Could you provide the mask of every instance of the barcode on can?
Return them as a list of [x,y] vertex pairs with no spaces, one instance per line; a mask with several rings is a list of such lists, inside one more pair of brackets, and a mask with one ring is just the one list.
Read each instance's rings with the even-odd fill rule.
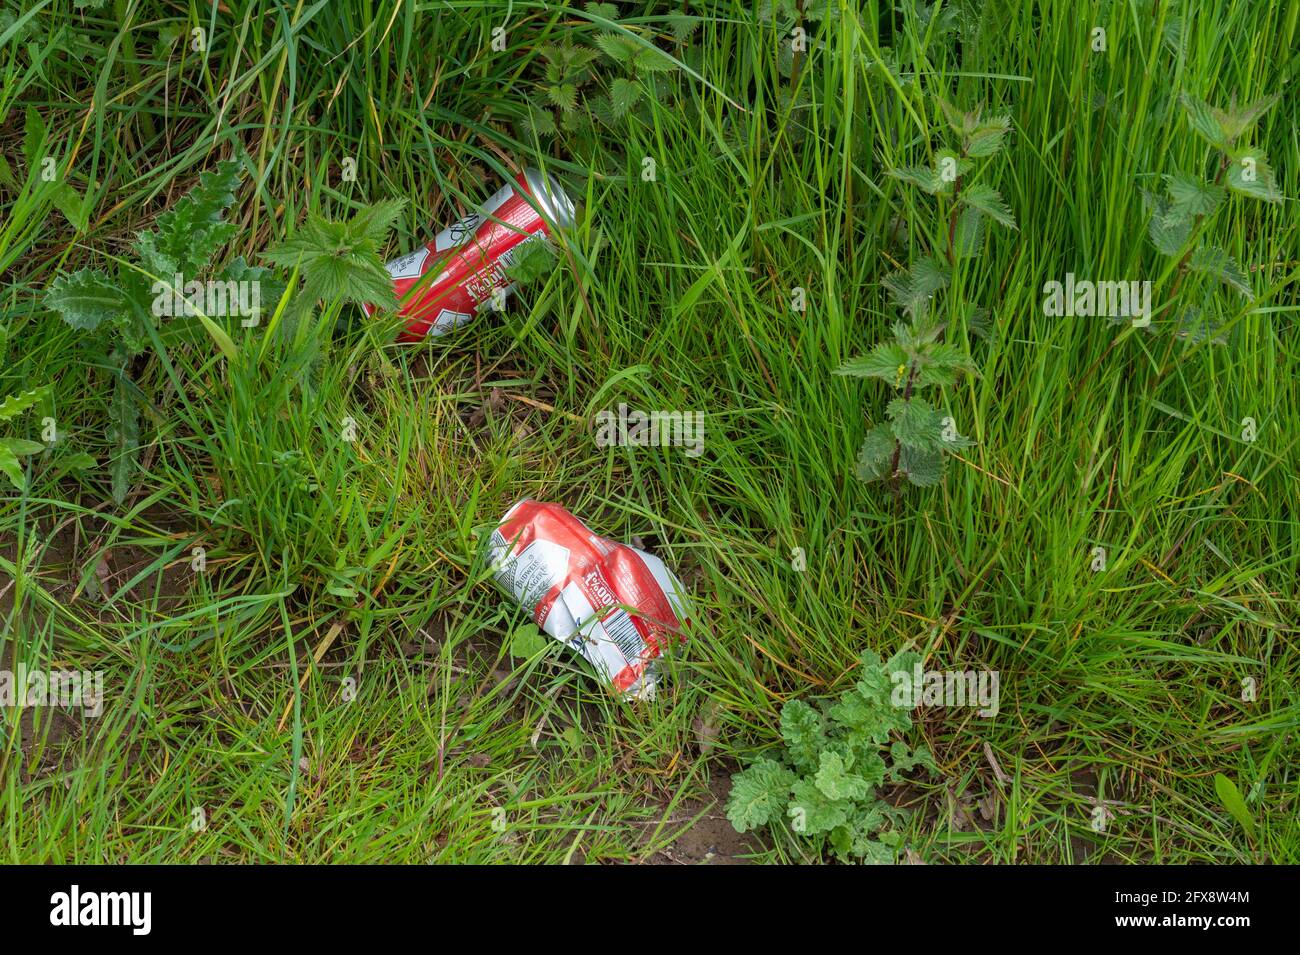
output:
[[643,651],[643,641],[634,621],[626,611],[618,609],[608,615],[601,623],[607,633],[629,662],[635,662],[641,659]]

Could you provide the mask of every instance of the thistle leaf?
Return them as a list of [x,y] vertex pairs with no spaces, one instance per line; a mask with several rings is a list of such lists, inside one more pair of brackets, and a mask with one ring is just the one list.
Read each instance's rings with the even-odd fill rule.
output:
[[58,313],[65,322],[74,328],[92,331],[105,321],[113,321],[130,305],[118,286],[105,273],[95,270],[83,269],[74,273],[57,277],[45,294],[44,301],[47,308]]

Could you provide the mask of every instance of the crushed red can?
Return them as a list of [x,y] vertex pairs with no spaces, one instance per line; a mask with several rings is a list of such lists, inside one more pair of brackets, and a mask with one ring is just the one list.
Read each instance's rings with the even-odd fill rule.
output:
[[[499,302],[515,288],[505,273],[525,243],[543,241],[574,222],[575,206],[554,178],[534,169],[527,169],[496,192],[483,205],[438,233],[427,245],[387,263],[399,303],[398,315],[406,321],[398,340],[414,343],[428,335],[441,335],[471,320],[482,306]],[[366,315],[374,315],[374,306],[365,305]]]
[[488,540],[488,556],[497,585],[532,613],[535,623],[550,636],[580,652],[616,691],[634,699],[652,699],[658,678],[654,662],[673,638],[684,640],[689,607],[682,584],[659,558],[635,548],[598,536],[560,505],[523,499],[508,511]]

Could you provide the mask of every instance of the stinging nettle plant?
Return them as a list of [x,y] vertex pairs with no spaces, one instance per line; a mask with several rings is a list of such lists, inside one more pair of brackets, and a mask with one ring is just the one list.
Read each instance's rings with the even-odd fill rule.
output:
[[[887,782],[902,783],[907,773],[921,766],[934,776],[938,771],[926,746],[914,750],[901,740],[888,744],[891,733],[907,731],[913,725],[909,711],[915,704],[912,672],[922,659],[915,651],[900,651],[885,663],[873,650],[862,653],[860,679],[835,702],[814,706],[796,699],[783,704],[780,721],[783,745],[772,757],[761,757],[733,777],[726,813],[737,832],[787,823],[792,836],[818,851],[827,846],[843,862],[892,863],[898,851],[906,812],[881,799],[876,790]],[[902,693],[901,705],[895,705],[894,693]]]
[[[1280,97],[1276,94],[1239,107],[1234,99],[1226,110],[1216,108],[1185,92],[1179,97],[1192,129],[1216,151],[1215,175],[1212,181],[1180,171],[1164,176],[1166,191],[1161,195],[1142,190],[1144,207],[1151,215],[1148,226],[1149,239],[1159,252],[1169,257],[1180,256],[1170,298],[1175,298],[1189,272],[1203,274],[1238,291],[1249,302],[1255,297],[1246,273],[1236,259],[1209,236],[1216,213],[1225,205],[1228,191],[1272,203],[1282,202],[1273,171],[1262,151],[1238,142]],[[1195,338],[1213,337],[1217,331],[1199,306],[1188,306],[1179,312],[1178,333]]]
[[[939,216],[929,242],[930,250],[913,260],[911,266],[886,278],[883,283],[892,301],[911,321],[893,324],[893,341],[879,344],[866,356],[845,362],[835,374],[879,379],[891,384],[896,394],[886,407],[886,421],[869,429],[861,447],[855,472],[862,481],[892,480],[896,488],[903,477],[916,486],[936,486],[945,474],[948,453],[972,444],[958,433],[953,420],[917,392],[929,387],[953,386],[960,373],[974,371],[960,346],[939,340],[949,322],[933,314],[934,295],[950,287],[961,263],[978,255],[983,249],[988,221],[1016,229],[1014,216],[998,192],[985,183],[968,181],[978,159],[987,160],[1001,151],[1010,128],[1009,115],[985,116],[981,107],[961,113],[941,97],[935,97],[956,143],[938,150],[934,167],[900,167],[888,169],[888,174],[937,198]],[[969,304],[950,304],[950,314],[960,315],[973,333],[986,340],[990,335],[988,310]]]

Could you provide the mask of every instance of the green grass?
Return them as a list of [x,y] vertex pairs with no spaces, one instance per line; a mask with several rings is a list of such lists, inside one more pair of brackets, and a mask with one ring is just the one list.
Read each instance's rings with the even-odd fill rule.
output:
[[[110,3],[97,10],[46,0],[0,21],[0,148],[13,174],[0,188],[0,267],[3,271],[0,396],[50,383],[51,405],[6,424],[5,434],[37,438],[42,415],[56,418],[63,445],[29,460],[27,490],[0,488],[0,659],[106,672],[103,716],[0,708],[0,856],[7,861],[644,861],[711,805],[710,785],[777,740],[781,702],[842,692],[862,648],[920,647],[931,669],[998,669],[1001,712],[987,720],[968,709],[921,710],[910,742],[929,745],[943,774],[893,794],[915,811],[905,841],[926,862],[1300,862],[1297,582],[1300,577],[1300,362],[1296,339],[1300,146],[1296,93],[1298,7],[1283,3],[961,3],[957,35],[876,2],[806,26],[813,43],[790,67],[783,14],[757,19],[749,3],[688,4],[703,23],[685,43],[672,37],[668,3],[620,3],[619,20],[690,66],[662,75],[666,96],[624,125],[537,139],[522,121],[541,87],[541,44],[584,41],[609,28],[603,15],[553,5],[461,3]],[[112,375],[40,301],[58,271],[106,262],[219,159],[235,157],[246,171],[225,259],[254,256],[313,210],[336,218],[382,197],[412,200],[389,251],[405,251],[489,193],[510,165],[545,164],[586,207],[559,268],[497,315],[419,347],[399,346],[350,306],[331,305],[295,343],[227,323],[242,354],[229,362],[210,341],[153,348],[134,371],[143,402],[141,471],[122,507],[110,499],[105,428]],[[831,373],[882,339],[897,317],[879,281],[929,245],[934,201],[884,175],[889,166],[929,164],[942,120],[928,93],[1012,115],[1010,147],[980,174],[1014,209],[1019,231],[993,230],[982,257],[960,268],[950,299],[988,307],[998,336],[991,345],[951,328],[980,370],[939,399],[974,445],[937,489],[893,493],[851,475],[862,433],[882,416],[887,389]],[[567,654],[512,662],[508,636],[526,619],[487,582],[477,536],[523,495],[561,501],[602,535],[651,545],[690,585],[699,621],[654,704],[619,705]],[[1176,102],[1182,90],[1218,104],[1283,93],[1252,135],[1277,169],[1280,206],[1231,197],[1213,234],[1248,269],[1257,300],[1214,291],[1225,345],[1177,338],[1170,303],[1197,304],[1214,289],[1150,247],[1140,193],[1176,169],[1202,175],[1210,157]],[[1042,284],[1066,275],[1153,281],[1154,332],[1042,314]],[[596,447],[590,420],[616,404],[706,412],[705,452]],[[94,205],[81,234],[30,179],[21,141],[28,107],[43,117],[57,163]],[[783,829],[752,843],[760,860],[804,860],[806,848]],[[1249,836],[1216,795],[1215,773],[1237,781],[1255,821]],[[59,466],[63,447],[94,454],[100,466],[82,473]],[[1098,798],[1114,813],[1101,833],[1091,827]],[[505,25],[508,50],[491,50],[491,28]],[[1107,29],[1106,53],[1088,48],[1096,25]],[[1257,441],[1239,439],[1244,417],[1258,421]],[[1088,570],[1096,546],[1107,549],[1107,570]],[[807,311],[790,309],[793,288],[806,289]]]

